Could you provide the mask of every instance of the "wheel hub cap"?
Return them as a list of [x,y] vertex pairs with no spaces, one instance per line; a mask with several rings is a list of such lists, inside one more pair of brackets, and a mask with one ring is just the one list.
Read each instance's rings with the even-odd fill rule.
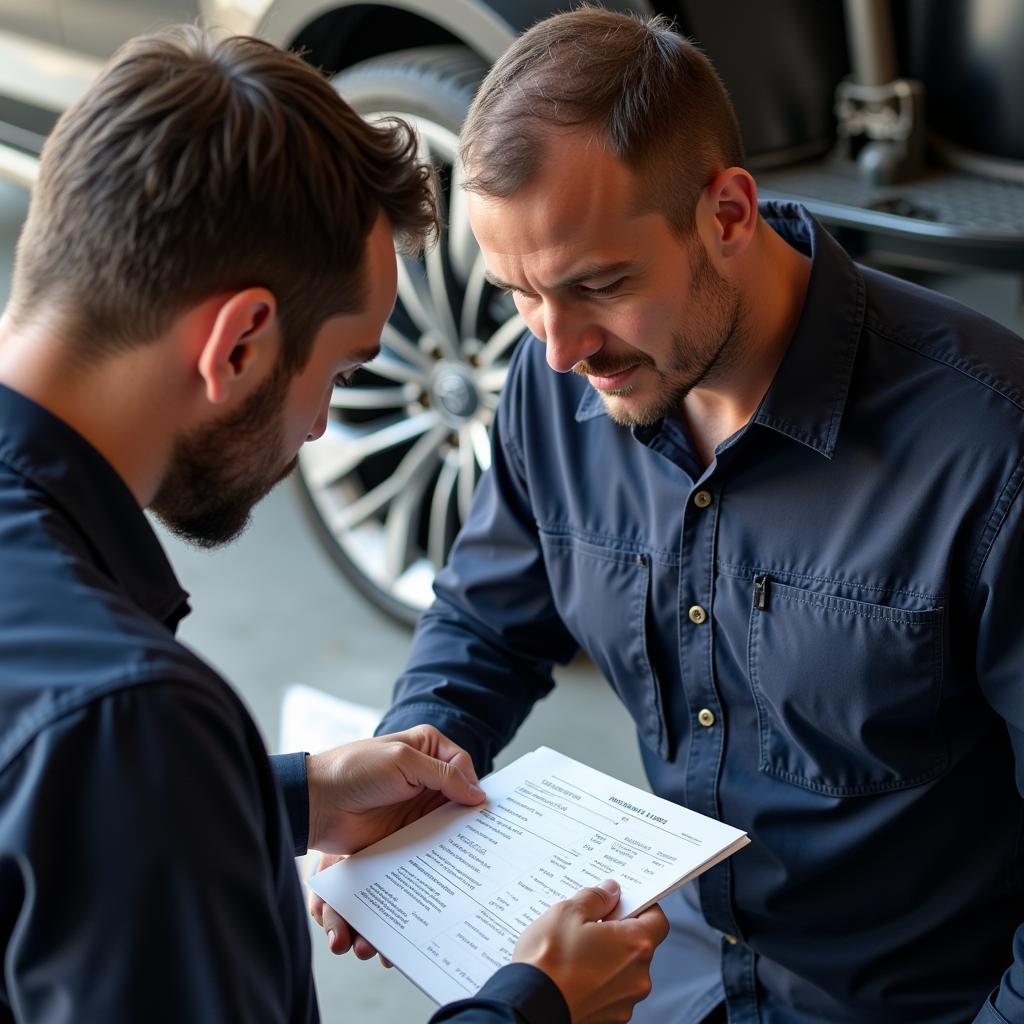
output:
[[457,427],[473,416],[480,404],[479,394],[471,373],[464,367],[454,363],[445,363],[438,370],[432,383],[432,395],[435,407],[442,418],[452,426]]

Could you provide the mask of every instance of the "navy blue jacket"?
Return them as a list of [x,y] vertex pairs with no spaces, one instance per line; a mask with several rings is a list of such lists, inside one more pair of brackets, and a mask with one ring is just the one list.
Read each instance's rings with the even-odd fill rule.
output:
[[535,338],[519,346],[495,423],[493,461],[423,619],[383,731],[431,721],[471,752],[481,773],[552,684],[551,668],[584,649],[635,720],[648,775],[655,792],[750,832],[752,845],[686,888],[691,948],[674,970],[690,987],[693,1020],[719,985],[733,1024],[1024,1021],[1024,801],[1024,343],[1010,332],[953,301],[856,264],[799,206],[766,204],[761,212],[785,240],[814,258],[806,305],[778,373],[749,424],[718,446],[711,466],[700,465],[680,420],[632,430],[614,424],[584,377],[552,373]]
[[[110,465],[79,434],[29,400],[0,385],[0,960],[0,1022],[254,1022],[303,1024],[318,1020],[307,918],[292,855],[304,851],[308,819],[303,755],[279,761],[294,828],[255,724],[236,694],[215,672],[173,638],[188,605],[155,535],[133,497]],[[476,999],[439,1011],[434,1020],[481,1024],[569,1020],[563,998],[548,978],[532,967],[513,964],[497,974]]]

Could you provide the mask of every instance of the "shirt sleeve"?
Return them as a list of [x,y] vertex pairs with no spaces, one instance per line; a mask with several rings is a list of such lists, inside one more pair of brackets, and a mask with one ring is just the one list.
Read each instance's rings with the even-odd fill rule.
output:
[[[39,732],[0,777],[0,892],[7,940],[3,994],[20,1024],[102,1021],[107,1024],[147,1021],[255,1022],[269,1024],[296,1020],[304,1004],[312,1021],[316,1012],[308,961],[308,932],[296,924],[303,910],[276,788],[264,757],[261,765],[245,725],[226,701],[198,686],[148,682],[120,690],[66,714]],[[296,904],[294,920],[281,912]]]
[[434,725],[469,752],[480,775],[489,772],[494,755],[507,744],[535,702],[553,689],[552,668],[555,662],[567,663],[578,647],[558,614],[550,587],[521,459],[514,439],[525,363],[523,341],[514,357],[492,432],[492,464],[479,483],[470,512],[444,568],[435,579],[436,600],[420,619],[406,669],[395,685],[394,702],[377,729],[378,734],[401,730],[425,722]]
[[429,1024],[554,1024],[570,1024],[570,1016],[567,1004],[559,989],[544,972],[530,965],[517,963],[507,965],[494,974],[475,996],[442,1007],[431,1019]]
[[291,830],[294,855],[298,858],[308,852],[309,812],[308,785],[306,764],[307,752],[289,753],[270,757],[271,766],[282,794]]
[[[1024,586],[1024,466],[1022,462],[1008,484],[1000,510],[1003,514],[975,588],[978,611],[977,673],[980,685],[990,704],[1005,721],[1015,758],[1017,788],[1024,798],[1024,618],[1021,611]],[[1017,929],[1008,956],[1012,958],[997,986],[975,1018],[976,1024],[1024,1021],[1024,926],[1023,922]]]

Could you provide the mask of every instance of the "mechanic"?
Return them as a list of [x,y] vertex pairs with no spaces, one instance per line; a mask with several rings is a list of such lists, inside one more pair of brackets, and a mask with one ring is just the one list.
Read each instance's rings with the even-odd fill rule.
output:
[[951,300],[855,263],[800,205],[759,202],[729,100],[707,58],[664,23],[588,8],[546,19],[514,42],[482,83],[460,138],[471,222],[493,283],[511,292],[530,332],[515,354],[493,432],[493,459],[417,633],[383,730],[430,722],[468,751],[481,774],[552,683],[551,667],[585,650],[633,717],[649,779],[656,793],[748,831],[752,844],[664,903],[673,929],[653,960],[654,991],[633,1019],[669,1024],[714,1020],[777,1023],[1024,1021],[1024,802],[1024,632],[1020,610],[1024,585],[1024,350],[1017,336]]
[[[255,724],[237,696],[215,671],[173,638],[188,602],[142,509],[148,506],[181,536],[208,547],[228,541],[244,527],[254,504],[292,468],[300,444],[324,432],[333,386],[374,354],[396,296],[395,234],[414,249],[437,227],[431,176],[406,125],[365,123],[311,66],[256,39],[213,40],[195,26],[127,43],[50,136],[18,249],[12,296],[0,325],[0,944],[0,1022],[316,1021],[308,927],[293,858],[309,844],[336,853],[356,850],[448,798],[472,805],[484,799],[467,753],[428,725],[317,755],[279,758],[274,773]],[[522,1022],[623,1020],[649,989],[649,959],[668,926],[659,908],[626,922],[602,921],[618,900],[615,883],[603,883],[551,908],[521,936],[513,959],[475,997],[438,1011],[435,1021]]]

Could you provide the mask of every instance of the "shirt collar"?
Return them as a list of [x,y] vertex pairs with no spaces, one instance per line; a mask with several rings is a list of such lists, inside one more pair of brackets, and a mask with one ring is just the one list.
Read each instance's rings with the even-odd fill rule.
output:
[[[865,301],[863,277],[849,256],[800,204],[781,202],[761,202],[760,211],[767,223],[789,244],[812,258],[812,270],[803,310],[786,354],[752,421],[790,437],[831,459],[846,400],[853,364],[863,324]],[[607,413],[599,392],[588,385],[574,415],[581,422]]]
[[753,421],[797,440],[828,458],[832,457],[846,401],[865,312],[865,290],[863,276],[843,248],[797,203],[768,202],[760,204],[763,218],[787,243],[812,257],[812,268],[804,307],[786,353]]
[[98,567],[126,592],[141,609],[174,629],[188,611],[187,594],[181,587],[152,528],[126,484],[101,454],[69,425],[32,400],[0,384],[0,460],[44,492],[82,534]]

